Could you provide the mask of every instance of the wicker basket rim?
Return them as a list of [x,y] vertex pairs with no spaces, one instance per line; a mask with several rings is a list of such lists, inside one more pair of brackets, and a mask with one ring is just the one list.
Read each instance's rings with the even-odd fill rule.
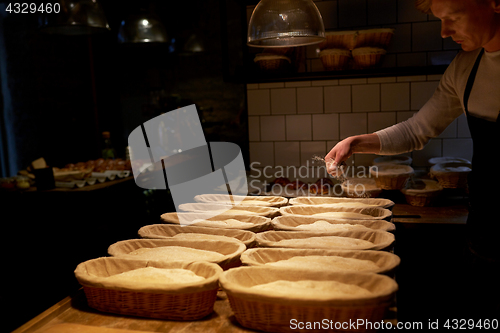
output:
[[[330,200],[332,203],[353,202],[358,202],[371,204],[375,204],[379,207],[389,209],[389,207],[392,207],[396,204],[391,200],[383,198],[358,198],[336,197],[297,197],[289,199],[289,205],[301,205],[312,204],[310,205],[327,204]],[[314,203],[315,200],[319,202],[323,201],[323,203]]]
[[284,60],[290,63],[291,63],[291,59],[290,58],[283,55],[271,54],[257,54],[254,59],[254,62],[272,60]]
[[[281,215],[312,215],[310,214],[300,214],[300,212],[304,212],[304,209],[310,211],[314,212],[315,211],[319,213],[324,212],[353,212],[363,214],[371,217],[366,220],[375,219],[384,219],[388,218],[392,216],[392,212],[387,209],[379,207],[346,207],[330,205],[295,205],[291,206],[280,207],[280,211]],[[372,215],[373,212],[377,215]]]
[[[196,239],[191,240],[177,239],[170,238],[172,239],[129,239],[116,242],[108,247],[108,254],[111,256],[128,256],[128,252],[124,253],[121,249],[125,245],[129,244],[134,247],[137,245],[139,246],[136,248],[149,247],[179,246],[197,249],[202,249],[219,253],[225,256],[215,262],[220,263],[239,256],[243,253],[246,248],[245,244],[241,242],[228,241],[224,240],[200,240]],[[222,245],[229,246],[232,251],[230,254],[225,254],[216,250]]]
[[[319,220],[326,221],[332,224],[350,224],[354,225],[359,224],[375,230],[394,231],[395,227],[394,223],[384,220],[356,220],[328,218],[322,218],[311,216],[303,216],[299,217],[296,215],[287,215],[274,218],[271,222],[277,231],[281,230],[300,231],[300,229],[296,229],[297,225],[307,224],[311,224]],[[323,231],[315,231],[318,232],[325,232]],[[313,230],[307,230],[312,232]]]
[[375,230],[365,231],[348,231],[326,232],[298,231],[291,232],[289,231],[278,231],[272,230],[256,234],[256,240],[260,246],[266,247],[267,246],[273,247],[273,244],[281,240],[290,239],[301,239],[313,237],[331,236],[348,237],[366,240],[366,239],[375,238],[372,247],[363,250],[379,250],[387,248],[393,244],[395,240],[394,234],[384,231]]
[[[437,192],[441,192],[443,189],[442,185],[437,181],[429,179],[414,179],[414,181],[421,181],[425,183],[426,187],[422,189],[418,189],[409,187],[401,189],[401,192],[406,195],[421,195],[432,194]],[[408,185],[406,186],[411,186],[409,181]],[[429,188],[428,185],[432,185]]]
[[[321,274],[317,274],[317,271],[313,271],[305,269],[292,269],[280,267],[246,266],[232,269],[221,273],[219,280],[221,286],[226,292],[241,296],[247,299],[251,299],[269,302],[290,304],[292,301],[294,305],[347,305],[378,303],[384,300],[392,299],[395,293],[399,289],[397,283],[389,277],[383,275],[372,273],[333,271],[325,271]],[[285,296],[281,295],[273,295],[266,291],[261,291],[244,286],[238,281],[240,278],[235,279],[232,277],[239,274],[263,276],[269,282],[276,281],[273,275],[278,276],[278,279],[293,281],[297,281],[297,274],[304,278],[303,279],[320,281],[331,280],[348,283],[357,278],[365,283],[372,282],[379,283],[384,290],[370,297],[347,298],[333,297],[327,294],[321,296],[313,299],[306,294],[298,296],[289,295]],[[359,285],[359,283],[350,283],[355,284]]]
[[434,157],[429,159],[428,162],[433,165],[435,164],[447,162],[461,162],[469,164],[471,164],[471,163],[468,159],[457,157],[444,156],[442,157]]
[[326,36],[341,35],[355,35],[359,32],[356,30],[343,30],[341,31],[326,31],[325,34],[325,38]]
[[[267,263],[275,262],[288,259],[297,256],[340,256],[342,257],[369,260],[374,262],[381,261],[383,265],[374,273],[380,273],[392,270],[399,266],[401,261],[400,257],[395,254],[386,251],[366,250],[345,250],[323,249],[309,249],[287,248],[253,248],[245,251],[241,256],[242,265],[255,266],[265,265]],[[263,261],[258,259],[263,255],[267,255],[269,259],[279,259],[275,260]],[[278,257],[282,255],[281,259]]]
[[[371,166],[370,169],[370,175],[375,174],[374,177],[381,175],[382,176],[402,176],[414,174],[414,170],[411,166],[402,164],[382,164],[380,165]],[[406,170],[404,171],[392,172],[390,171],[395,169],[400,170]]]
[[212,194],[202,194],[200,195],[195,195],[194,200],[198,203],[221,203],[225,205],[232,205],[231,198],[235,199],[239,199],[237,204],[244,203],[244,200],[262,201],[263,205],[261,206],[282,205],[286,205],[289,199],[281,196],[252,196],[234,195]]
[[359,30],[358,29],[357,34],[374,33],[392,33],[392,35],[395,31],[395,29],[393,28],[375,28],[373,29],[365,29]]
[[320,57],[332,55],[337,55],[351,57],[351,51],[349,50],[338,48],[328,48],[330,49],[325,49],[321,51],[320,50],[319,57]]
[[[459,174],[468,173],[472,171],[471,166],[469,163],[465,162],[444,162],[442,163],[438,163],[434,165],[430,168],[430,173],[433,174]],[[459,168],[463,168],[464,169],[450,170],[446,170],[447,167]]]
[[223,236],[232,237],[236,239],[245,243],[253,241],[255,238],[255,233],[247,230],[236,229],[216,228],[207,227],[199,226],[185,226],[169,224],[153,224],[141,227],[138,232],[138,235],[143,238],[148,237],[165,237],[169,238],[174,236],[161,235],[152,233],[155,231],[164,231],[171,230],[175,232],[179,230],[184,230],[181,232],[177,232],[175,235],[182,233],[194,233],[199,234],[218,235]]
[[[114,257],[100,257],[82,262],[76,268],[74,272],[76,278],[82,286],[100,288],[129,291],[156,293],[189,293],[193,292],[213,289],[218,282],[222,269],[218,264],[201,261],[196,262],[180,261],[172,261],[168,262],[164,261],[134,259],[130,259]],[[180,268],[190,270],[196,273],[197,270],[205,268],[210,275],[201,281],[181,284],[166,284],[148,283],[138,284],[137,282],[129,283],[111,283],[106,280],[104,276],[96,276],[88,272],[88,265],[98,264],[103,261],[105,271],[103,275],[109,276],[108,265],[115,266],[118,272],[124,272],[143,267],[172,268]]]
[[186,203],[179,205],[179,209],[180,209],[186,212],[207,212],[221,210],[225,208],[232,208],[240,210],[245,210],[251,212],[257,213],[268,214],[278,211],[278,208],[273,207],[259,206],[252,206],[238,205],[224,204],[206,203],[198,202],[196,203]]
[[381,54],[386,54],[387,51],[385,49],[376,47],[361,47],[357,48],[352,49],[352,53],[353,57],[365,55],[369,55],[374,54],[376,55]]

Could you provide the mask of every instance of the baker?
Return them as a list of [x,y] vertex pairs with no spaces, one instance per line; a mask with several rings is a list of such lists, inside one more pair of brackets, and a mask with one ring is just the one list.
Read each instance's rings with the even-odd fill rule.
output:
[[[336,144],[325,157],[325,161],[335,160],[333,164],[327,164],[328,172],[332,174],[336,171],[335,166],[356,153],[369,153],[385,155],[393,155],[422,149],[429,140],[439,135],[454,119],[465,112],[473,144],[472,171],[469,175],[469,213],[466,226],[467,248],[465,277],[461,277],[468,294],[465,314],[481,318],[500,316],[500,305],[499,291],[500,279],[497,275],[500,267],[500,221],[498,221],[498,207],[500,203],[500,193],[497,156],[500,150],[500,0],[416,0],[417,8],[425,13],[432,14],[441,20],[441,34],[443,38],[450,37],[461,46],[462,50],[451,63],[443,75],[434,94],[420,110],[410,119],[374,133],[349,137]],[[476,288],[475,284],[481,284],[477,290],[468,287]]]

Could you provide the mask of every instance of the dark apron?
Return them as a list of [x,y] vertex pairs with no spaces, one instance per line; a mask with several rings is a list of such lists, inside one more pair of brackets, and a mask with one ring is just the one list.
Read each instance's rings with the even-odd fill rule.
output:
[[500,151],[500,112],[495,122],[486,120],[470,115],[468,108],[468,102],[484,48],[478,56],[469,76],[464,94],[464,107],[473,144],[472,170],[469,174],[468,180],[469,200],[469,213],[466,226],[466,245],[463,255],[463,271],[458,272],[457,281],[456,290],[462,290],[463,302],[457,302],[457,309],[456,313],[469,318],[484,319],[500,318],[500,285],[498,275],[500,264],[500,190],[498,155]]
[[472,172],[468,176],[469,199],[469,215],[467,221],[467,242],[472,253],[485,260],[500,260],[500,180],[500,165],[498,161],[500,150],[500,112],[495,122],[485,120],[471,115],[468,110],[468,102],[484,48],[478,56],[468,79],[464,95],[464,106],[473,145]]

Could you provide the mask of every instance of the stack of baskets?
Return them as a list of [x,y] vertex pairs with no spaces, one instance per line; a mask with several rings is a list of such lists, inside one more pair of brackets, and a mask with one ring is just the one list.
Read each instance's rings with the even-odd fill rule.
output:
[[267,49],[263,52],[256,54],[254,58],[254,62],[262,72],[267,73],[283,73],[289,71],[291,68],[292,62],[291,57],[293,52],[292,48],[288,47],[282,47],[280,48],[271,48]]
[[380,65],[394,33],[394,29],[390,28],[380,28],[378,29],[371,29],[352,31],[340,31],[326,32],[326,40],[319,45],[320,51],[319,55],[324,67],[327,71],[336,70],[372,68]]

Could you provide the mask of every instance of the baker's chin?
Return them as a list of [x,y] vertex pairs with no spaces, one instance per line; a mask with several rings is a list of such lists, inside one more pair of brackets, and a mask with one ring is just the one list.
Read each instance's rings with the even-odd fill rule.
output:
[[477,49],[478,48],[480,47],[476,47],[465,44],[460,44],[461,47],[463,51],[472,51]]

